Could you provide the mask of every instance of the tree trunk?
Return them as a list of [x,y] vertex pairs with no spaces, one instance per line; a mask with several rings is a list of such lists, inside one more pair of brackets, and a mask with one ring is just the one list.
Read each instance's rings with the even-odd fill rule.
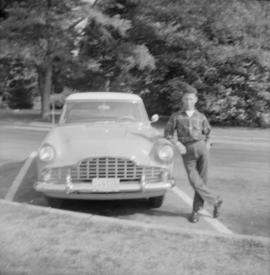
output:
[[107,79],[105,83],[105,90],[106,92],[110,92],[110,86],[111,82],[110,79]]
[[48,62],[46,67],[45,74],[45,80],[43,94],[42,111],[43,109],[42,118],[47,120],[50,119],[50,97],[52,85],[52,66],[51,62]]
[[43,119],[46,120],[50,120],[50,97],[52,85],[52,66],[51,62],[47,62],[46,67],[45,69],[39,69],[38,72],[38,84],[41,97],[41,114]]
[[43,94],[45,83],[45,71],[41,68],[37,68],[38,78],[38,88],[41,99],[41,105],[40,107],[41,115],[43,115]]

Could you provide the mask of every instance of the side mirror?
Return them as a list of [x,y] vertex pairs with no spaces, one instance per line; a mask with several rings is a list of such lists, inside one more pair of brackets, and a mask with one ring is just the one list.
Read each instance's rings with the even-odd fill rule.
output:
[[159,115],[158,114],[154,114],[151,118],[151,123],[154,123],[158,121],[159,119]]

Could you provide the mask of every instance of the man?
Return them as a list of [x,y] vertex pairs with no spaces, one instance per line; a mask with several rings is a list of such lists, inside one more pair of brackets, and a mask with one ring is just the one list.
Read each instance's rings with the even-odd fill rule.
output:
[[[209,150],[211,145],[209,139],[211,128],[206,117],[195,108],[195,105],[198,99],[197,96],[197,90],[188,84],[183,87],[183,93],[182,102],[183,106],[182,110],[172,114],[165,128],[165,137],[170,140],[178,147],[181,149],[181,142],[186,148],[186,152],[182,155],[184,164],[188,177],[189,181],[195,192],[194,196],[192,213],[190,219],[190,221],[195,223],[199,221],[199,216],[198,211],[203,207],[204,201],[206,201],[214,206],[213,217],[216,218],[219,216],[219,212],[222,201],[219,197],[213,194],[209,187],[207,187],[208,161]],[[178,142],[173,141],[174,134],[175,130],[177,132]]]

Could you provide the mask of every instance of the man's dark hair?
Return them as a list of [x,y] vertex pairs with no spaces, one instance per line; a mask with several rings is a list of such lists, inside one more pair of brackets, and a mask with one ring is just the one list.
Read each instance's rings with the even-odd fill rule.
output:
[[197,89],[190,85],[186,83],[181,83],[181,90],[183,94],[183,95],[188,94],[193,94],[197,96]]

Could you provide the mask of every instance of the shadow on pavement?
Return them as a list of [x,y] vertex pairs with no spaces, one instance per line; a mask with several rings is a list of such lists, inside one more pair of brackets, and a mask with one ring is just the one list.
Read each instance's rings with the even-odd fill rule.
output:
[[13,182],[21,168],[24,162],[9,162],[11,163],[6,163],[1,165],[0,168],[0,197],[1,199],[5,198],[6,195]]
[[76,200],[64,200],[61,206],[61,210],[67,210],[105,216],[115,217],[126,216],[136,214],[144,214],[150,216],[161,216],[182,217],[187,219],[190,213],[175,213],[170,211],[162,210],[162,208],[153,209],[149,207],[147,200],[130,200],[108,201],[96,201],[90,200],[92,201],[84,200],[86,201]]

